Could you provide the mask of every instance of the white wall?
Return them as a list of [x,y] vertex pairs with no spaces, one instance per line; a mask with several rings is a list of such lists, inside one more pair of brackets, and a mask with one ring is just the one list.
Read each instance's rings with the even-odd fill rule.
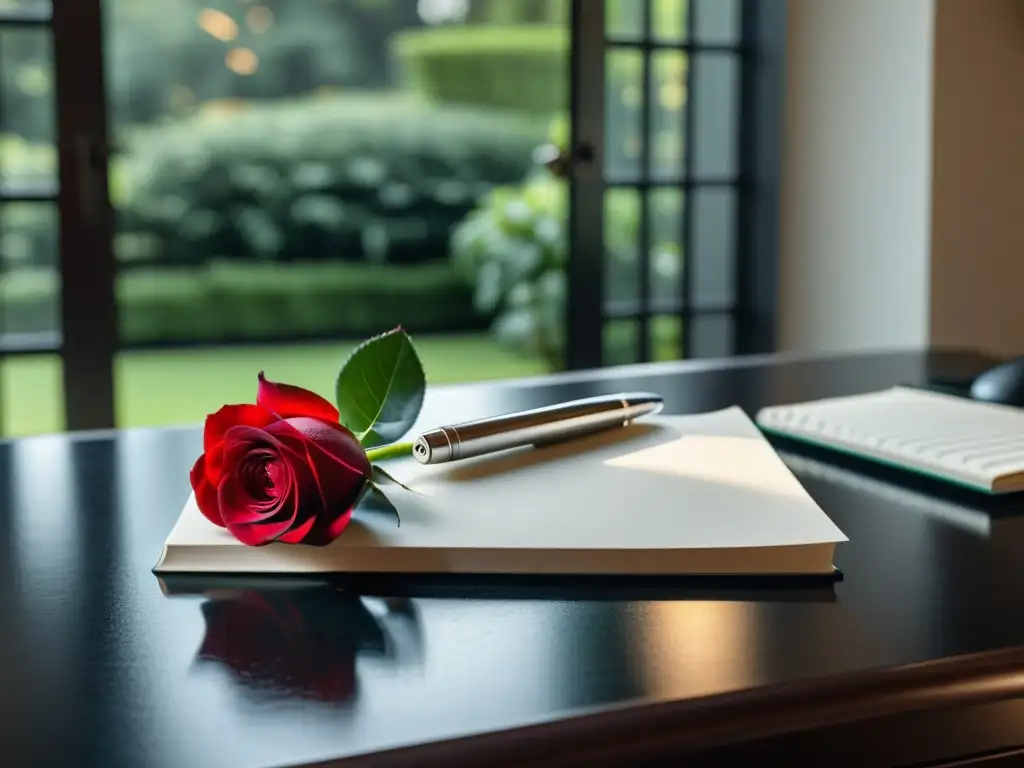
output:
[[1006,356],[1024,354],[1024,0],[790,0],[782,188],[779,336],[782,349],[838,351],[925,345],[967,347]]
[[[788,350],[829,351],[916,346],[927,342],[929,335],[929,269],[933,36],[934,0],[790,0],[789,9],[781,201],[779,348]],[[970,5],[987,0],[965,0]]]
[[938,0],[935,42],[935,93],[933,141],[931,308],[931,340],[936,345],[970,347],[1007,356],[1024,355],[1024,0]]

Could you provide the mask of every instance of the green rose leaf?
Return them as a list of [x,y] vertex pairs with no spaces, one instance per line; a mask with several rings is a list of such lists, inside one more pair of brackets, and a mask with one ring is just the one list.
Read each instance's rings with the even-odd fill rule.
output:
[[397,486],[410,493],[419,493],[399,481],[381,467],[374,465],[372,468],[372,481],[379,490],[382,485],[392,484]]
[[366,512],[377,512],[395,516],[399,528],[401,524],[399,512],[380,487],[373,483],[367,483],[359,502],[358,508],[361,513]]
[[407,432],[418,417],[424,398],[426,382],[422,366],[409,335],[399,327],[363,342],[353,351],[342,367],[336,382],[336,403],[339,410],[341,423],[355,434],[366,449],[395,442]]

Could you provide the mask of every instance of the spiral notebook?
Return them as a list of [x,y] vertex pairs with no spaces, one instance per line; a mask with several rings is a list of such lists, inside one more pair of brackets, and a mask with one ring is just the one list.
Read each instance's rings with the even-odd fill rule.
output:
[[392,475],[415,492],[388,485],[387,494],[400,514],[400,526],[392,514],[359,507],[349,528],[334,543],[322,548],[277,543],[249,548],[204,519],[190,496],[155,568],[158,573],[373,573],[571,575],[817,575],[832,579],[834,546],[847,538],[809,495],[749,417],[736,407],[712,413],[651,418],[586,438],[538,448],[525,448],[448,464],[424,466],[408,459],[387,464]]
[[958,396],[905,387],[894,387],[883,391],[765,408],[756,415],[756,422],[763,431],[916,473],[993,495],[1013,493],[1024,490],[1024,409],[969,400]]

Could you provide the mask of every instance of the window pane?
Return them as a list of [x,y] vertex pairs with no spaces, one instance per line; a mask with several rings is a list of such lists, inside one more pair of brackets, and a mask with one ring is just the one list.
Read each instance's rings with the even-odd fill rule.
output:
[[[188,352],[124,353],[117,375],[132,382],[161,374],[170,364],[204,386],[178,403],[120,404],[123,424],[196,420],[228,398],[248,392],[258,370],[329,393],[344,351],[368,335],[402,324],[414,335],[433,382],[533,375],[559,365],[564,297],[566,187],[533,161],[535,148],[550,141],[565,145],[568,102],[568,3],[448,3],[263,0],[191,0],[170,3],[106,0],[107,67],[113,127],[123,151],[111,164],[111,187],[117,215],[118,303],[122,343],[133,346],[206,343]],[[136,389],[119,383],[119,394]]]
[[622,39],[638,39],[643,36],[644,26],[644,5],[651,0],[606,0],[605,7],[606,34],[609,38]]
[[710,358],[729,357],[734,355],[735,319],[733,315],[722,313],[693,316],[687,321],[690,325],[689,333],[690,347],[688,357],[695,358]]
[[661,188],[651,191],[648,213],[650,223],[649,292],[656,307],[681,304],[682,261],[683,257],[681,242],[682,238],[684,195],[680,189],[670,188]]
[[0,188],[10,193],[51,188],[56,184],[55,122],[50,30],[13,28],[0,30],[0,160]]
[[62,364],[59,355],[22,355],[7,357],[0,361],[0,434],[4,437],[12,437],[60,432],[65,429],[62,386]]
[[694,41],[700,44],[723,45],[731,45],[738,42],[740,31],[740,0],[692,0],[695,4],[694,13],[694,26],[693,35]]
[[693,260],[692,277],[692,302],[695,308],[730,308],[735,298],[735,277],[736,195],[734,189],[705,188],[692,190],[688,203],[693,206],[693,252],[686,255]]
[[678,316],[666,315],[658,315],[651,318],[650,329],[650,345],[652,361],[657,362],[676,360],[683,358],[682,339],[682,321]]
[[649,135],[650,149],[650,164],[649,175],[656,179],[679,179],[683,176],[686,94],[686,56],[682,52],[670,51],[661,51],[653,54],[650,68],[651,88]]
[[603,334],[603,363],[610,366],[631,364],[639,362],[639,334],[640,326],[638,321],[631,319],[615,319],[606,322]]
[[19,344],[29,343],[34,345],[45,338],[52,344],[60,326],[58,263],[58,218],[56,206],[50,203],[10,203],[0,205],[0,299],[0,334],[9,345],[13,345],[16,336]]
[[654,38],[666,42],[683,42],[686,37],[686,26],[688,10],[688,0],[653,0],[652,17],[652,30]]
[[693,172],[697,179],[713,179],[734,176],[737,172],[739,65],[737,57],[729,54],[698,54],[691,58],[690,64],[694,69],[694,111],[695,124]]
[[21,11],[46,12],[50,10],[51,6],[51,0],[0,0],[0,11]]
[[638,51],[614,49],[608,51],[606,59],[606,75],[605,146],[604,171],[608,179],[634,179],[639,176],[642,144],[645,137],[641,135],[641,110],[647,108],[643,103],[643,55]]
[[606,306],[638,301],[639,296],[638,245],[640,218],[640,194],[633,188],[613,188],[605,191],[604,227],[605,259],[604,286]]

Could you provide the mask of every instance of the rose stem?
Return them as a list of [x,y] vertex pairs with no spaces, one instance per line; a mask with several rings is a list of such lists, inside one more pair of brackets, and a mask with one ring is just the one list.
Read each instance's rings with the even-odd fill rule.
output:
[[371,461],[382,460],[410,455],[412,454],[413,442],[401,442],[370,449],[366,451],[367,458]]

